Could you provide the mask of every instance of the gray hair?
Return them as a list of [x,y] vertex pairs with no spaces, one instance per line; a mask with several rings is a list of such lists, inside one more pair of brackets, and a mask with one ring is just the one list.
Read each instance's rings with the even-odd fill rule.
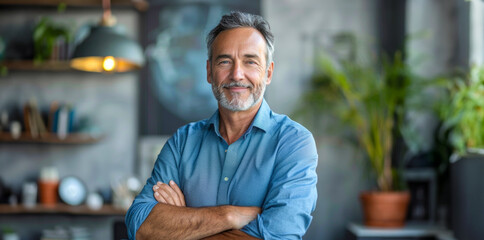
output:
[[253,28],[257,30],[262,34],[265,39],[266,43],[266,68],[268,68],[273,60],[274,46],[274,37],[270,29],[269,23],[260,16],[241,12],[237,11],[233,11],[229,14],[223,16],[219,23],[215,28],[211,30],[207,37],[206,42],[207,40],[208,60],[211,61],[212,59],[212,46],[215,39],[222,31],[228,30],[241,27],[249,27]]

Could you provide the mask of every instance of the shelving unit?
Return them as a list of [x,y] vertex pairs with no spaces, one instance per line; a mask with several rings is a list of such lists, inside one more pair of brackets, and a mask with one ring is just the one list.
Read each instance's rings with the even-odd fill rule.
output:
[[74,133],[67,135],[65,139],[60,139],[56,134],[52,133],[46,133],[42,135],[42,137],[33,138],[30,134],[24,133],[17,139],[13,138],[10,133],[0,133],[0,143],[28,143],[51,144],[91,144],[100,141],[104,137],[94,137],[88,134],[78,133]]
[[49,71],[54,72],[59,71],[57,72],[66,71],[75,71],[75,70],[71,68],[68,61],[46,61],[39,63],[37,63],[31,60],[8,60],[10,61],[6,61],[0,62],[0,67],[1,65],[6,66],[8,70],[19,71]]
[[[118,138],[133,139],[132,133],[117,134],[115,138],[103,133],[72,133],[61,139],[53,132],[34,139],[25,126],[25,113],[25,109],[20,109],[20,104],[25,104],[25,99],[30,99],[30,95],[42,100],[36,105],[48,131],[53,131],[49,127],[49,117],[52,112],[47,103],[56,99],[61,105],[67,102],[86,110],[83,116],[96,116],[100,123],[111,119],[103,109],[122,109],[129,116],[133,116],[134,107],[129,106],[127,110],[118,102],[110,101],[112,97],[130,101],[136,97],[133,90],[126,90],[125,86],[134,82],[134,76],[121,77],[122,81],[102,82],[94,81],[103,77],[93,75],[99,73],[88,73],[72,69],[69,64],[69,60],[54,61],[48,60],[38,63],[29,58],[33,49],[27,49],[29,54],[4,55],[4,59],[0,60],[0,66],[5,66],[9,73],[3,80],[0,75],[0,81],[7,86],[0,95],[12,86],[20,85],[5,96],[7,108],[1,109],[11,112],[18,101],[18,109],[14,109],[12,120],[20,121],[24,132],[17,138],[13,138],[10,132],[0,132],[0,151],[3,156],[2,180],[7,179],[5,186],[16,190],[23,181],[32,181],[39,169],[45,166],[59,167],[60,177],[73,174],[83,180],[89,188],[94,187],[103,189],[109,187],[110,172],[103,170],[95,173],[95,177],[90,173],[100,166],[111,166],[117,163],[117,154],[103,153],[119,147],[129,154],[134,150],[126,150],[127,142],[119,143]],[[20,234],[22,239],[37,239],[44,229],[51,229],[56,225],[84,227],[91,235],[91,239],[120,239],[128,237],[117,238],[119,232],[125,230],[124,217],[127,211],[106,203],[100,210],[90,209],[87,205],[73,206],[61,203],[51,207],[39,204],[31,208],[27,208],[21,204],[14,205],[0,204],[0,225],[9,227]],[[93,20],[98,21],[101,16],[102,0],[0,0],[2,20],[8,23],[10,15],[16,19],[9,28],[20,29],[24,20],[37,19],[41,16],[56,15],[58,4],[65,3],[67,7],[66,16],[52,17],[57,23],[67,19],[79,22],[92,15]],[[136,3],[148,1],[111,0],[112,8],[118,8],[121,24],[123,15],[129,18],[125,21],[128,29],[138,21],[137,11],[141,11]],[[128,119],[112,129],[117,133],[134,120]],[[110,96],[104,96],[102,89],[110,84],[116,89],[109,92]],[[31,34],[26,30],[24,35],[17,37],[21,40],[31,41]],[[120,167],[121,171],[131,171],[130,165]],[[16,177],[15,181],[11,179],[4,172],[12,173]],[[18,60],[8,59],[9,56],[17,56]],[[69,160],[65,158],[64,152],[69,153]],[[70,83],[78,80],[81,87],[77,89],[78,83]],[[89,95],[84,99],[83,95],[86,91]],[[125,158],[130,160],[132,153]],[[87,74],[92,74],[93,81]],[[63,171],[63,166],[70,171]],[[30,157],[23,161],[25,155]],[[99,99],[100,108],[96,105]],[[127,127],[135,127],[134,123]],[[100,148],[96,143],[103,144]],[[8,44],[13,42],[8,38]],[[74,123],[72,129],[77,129]],[[98,182],[104,182],[101,187]],[[25,45],[18,45],[19,49]],[[16,89],[26,90],[20,92]]]
[[0,204],[0,215],[7,214],[32,214],[36,215],[47,214],[56,214],[79,215],[102,216],[123,216],[126,214],[126,210],[117,208],[112,205],[103,205],[101,209],[97,210],[90,209],[87,205],[72,206],[60,203],[54,206],[47,206],[39,204],[33,207],[29,208],[25,207],[21,205],[12,206],[7,204]]
[[[102,1],[100,0],[0,0],[0,5],[23,6],[23,5],[28,6],[44,6],[55,7],[61,4],[65,4],[69,7],[73,6],[74,7],[101,7]],[[135,0],[137,1],[129,0],[111,0],[112,7],[133,7],[140,11],[146,11],[150,4],[145,0]]]

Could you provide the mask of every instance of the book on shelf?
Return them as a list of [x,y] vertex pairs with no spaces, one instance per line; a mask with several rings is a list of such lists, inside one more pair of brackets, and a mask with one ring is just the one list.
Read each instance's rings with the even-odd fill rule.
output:
[[49,113],[49,130],[52,132],[57,134],[58,138],[65,139],[69,133],[73,132],[74,112],[73,108],[69,105],[65,104],[59,104],[56,102],[52,102]]
[[73,108],[69,105],[65,104],[60,104],[56,101],[52,102],[50,106],[49,111],[46,116],[45,121],[41,111],[33,99],[23,106],[23,112],[24,126],[27,133],[33,138],[42,138],[48,133],[55,133],[59,139],[65,139],[69,133],[73,132],[74,112]]
[[47,129],[46,126],[39,109],[35,100],[31,100],[23,107],[23,111],[24,127],[26,130],[26,132],[30,134],[32,138],[42,138],[45,133],[47,133]]

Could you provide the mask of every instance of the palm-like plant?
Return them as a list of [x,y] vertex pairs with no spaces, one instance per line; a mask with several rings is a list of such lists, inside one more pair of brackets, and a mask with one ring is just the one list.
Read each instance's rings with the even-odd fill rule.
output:
[[[359,145],[365,150],[372,169],[376,177],[379,190],[386,191],[399,190],[401,187],[396,169],[392,167],[392,152],[395,138],[401,134],[400,130],[404,124],[404,114],[413,105],[423,104],[415,97],[422,93],[424,81],[411,73],[400,52],[391,58],[382,57],[378,64],[367,60],[364,64],[358,61],[355,54],[350,54],[350,58],[336,60],[323,55],[320,59],[317,72],[312,79],[311,91],[306,95],[305,102],[307,108],[334,116],[346,126],[350,126]],[[353,40],[349,42],[357,42]]]

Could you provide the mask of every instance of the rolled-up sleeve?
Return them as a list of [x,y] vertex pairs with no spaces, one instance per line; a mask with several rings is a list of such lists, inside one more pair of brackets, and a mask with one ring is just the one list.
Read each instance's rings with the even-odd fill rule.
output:
[[125,218],[125,222],[127,227],[129,239],[135,239],[136,233],[139,228],[148,216],[153,208],[157,203],[154,197],[152,187],[159,181],[166,183],[171,180],[174,180],[179,185],[179,181],[178,172],[176,166],[176,161],[178,152],[175,146],[175,137],[171,137],[162,149],[155,163],[151,176],[147,181],[141,192],[136,197],[128,210]]
[[309,132],[304,133],[290,134],[281,138],[281,146],[278,151],[271,182],[262,209],[262,213],[258,217],[243,228],[243,231],[253,236],[265,239],[301,239],[306,232],[311,222],[312,218],[311,214],[314,210],[316,205],[317,195],[316,185],[317,181],[316,169],[318,158],[315,142],[313,137]]

